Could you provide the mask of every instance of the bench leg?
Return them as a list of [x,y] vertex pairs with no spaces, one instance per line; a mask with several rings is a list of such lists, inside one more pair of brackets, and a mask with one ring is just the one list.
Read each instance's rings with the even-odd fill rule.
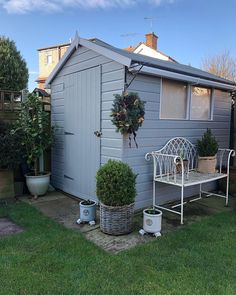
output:
[[156,196],[156,192],[155,194],[156,188],[156,183],[157,182],[153,181],[153,208],[155,208],[155,205],[156,201],[155,203]]
[[199,197],[202,198],[202,184],[200,184],[200,186]]
[[184,188],[182,185],[181,190],[181,224],[183,224],[184,210]]
[[226,197],[225,195],[226,198],[225,205],[228,206],[228,198],[229,184],[229,174],[228,172],[227,179],[226,192]]

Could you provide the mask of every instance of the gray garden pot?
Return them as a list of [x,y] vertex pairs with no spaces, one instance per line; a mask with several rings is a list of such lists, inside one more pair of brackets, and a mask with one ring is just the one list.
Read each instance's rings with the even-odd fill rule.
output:
[[50,174],[52,173],[47,173],[40,175],[35,176],[30,173],[25,175],[26,179],[26,183],[29,190],[31,194],[32,195],[36,198],[41,195],[47,194],[46,193],[47,191],[49,186],[50,178]]
[[89,205],[83,204],[87,201],[81,201],[80,204],[80,222],[86,222],[95,221],[96,217],[96,202],[94,201],[90,201],[93,203]]

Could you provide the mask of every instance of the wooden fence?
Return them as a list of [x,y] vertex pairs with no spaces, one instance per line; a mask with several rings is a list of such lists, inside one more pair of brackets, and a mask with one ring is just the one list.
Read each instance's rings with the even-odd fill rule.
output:
[[5,122],[10,123],[16,120],[20,109],[20,105],[22,101],[22,92],[16,91],[14,91],[0,90],[0,120],[4,121]]

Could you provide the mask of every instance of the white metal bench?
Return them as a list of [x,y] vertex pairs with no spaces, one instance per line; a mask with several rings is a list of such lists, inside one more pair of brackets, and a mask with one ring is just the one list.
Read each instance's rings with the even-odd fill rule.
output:
[[[183,224],[183,219],[184,211],[183,207],[186,202],[184,200],[184,188],[190,186],[199,185],[199,197],[189,200],[192,202],[201,199],[203,194],[207,194],[207,196],[213,195],[225,198],[225,204],[228,205],[229,174],[230,157],[235,155],[235,151],[230,149],[219,149],[217,155],[217,169],[215,173],[211,174],[205,174],[197,172],[197,153],[195,145],[185,138],[181,137],[177,137],[168,141],[162,149],[145,154],[145,159],[148,161],[153,158],[153,207],[165,210],[177,214],[181,216],[181,224]],[[158,182],[181,187],[181,196],[180,203],[172,206],[170,208],[156,204],[156,183]],[[226,194],[222,195],[208,192],[202,190],[202,184],[214,181],[223,178],[227,178]],[[188,160],[187,165],[184,164],[183,157]],[[177,168],[177,165],[182,166],[179,172]],[[223,165],[226,166],[226,172],[223,172]],[[180,211],[174,210],[174,209],[180,206]]]

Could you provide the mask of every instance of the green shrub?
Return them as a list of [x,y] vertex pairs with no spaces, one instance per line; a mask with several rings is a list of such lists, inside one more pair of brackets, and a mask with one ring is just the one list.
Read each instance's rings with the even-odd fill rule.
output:
[[12,169],[17,167],[20,163],[25,154],[25,152],[24,148],[21,144],[20,142],[20,138],[19,134],[12,134],[11,131],[12,126],[9,124],[3,123],[1,120],[0,125],[0,169]]
[[218,150],[218,144],[215,138],[212,133],[211,129],[207,129],[207,130],[203,135],[202,139],[197,141],[197,148],[198,154],[200,157],[215,156]]
[[136,194],[136,179],[137,175],[133,173],[133,172],[129,165],[120,161],[110,160],[98,170],[96,178],[97,182],[96,192],[99,199],[102,203],[108,206],[121,206],[130,204],[134,202]]

